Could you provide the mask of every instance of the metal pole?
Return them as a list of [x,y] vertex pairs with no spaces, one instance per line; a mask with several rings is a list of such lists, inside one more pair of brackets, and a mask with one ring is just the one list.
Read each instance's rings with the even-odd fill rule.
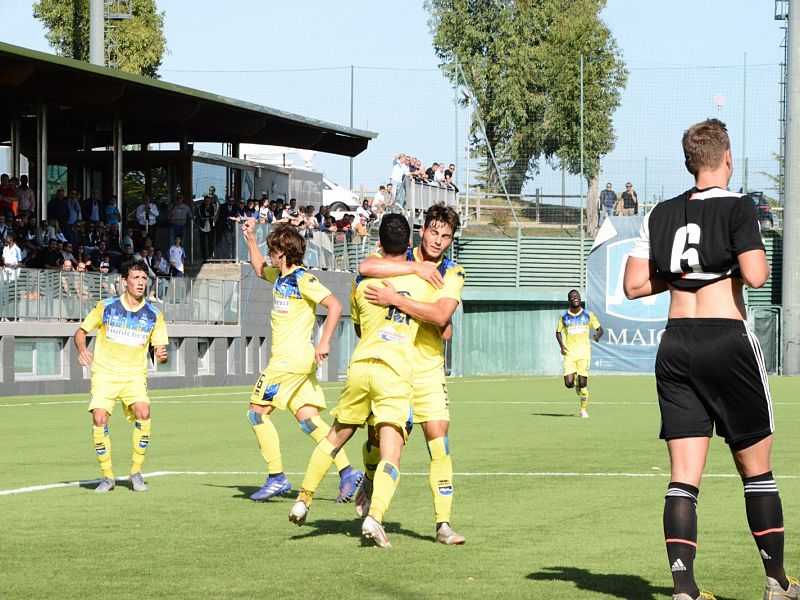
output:
[[47,202],[48,193],[47,184],[48,180],[47,175],[48,159],[47,155],[48,147],[47,139],[48,129],[48,125],[47,121],[48,113],[47,105],[43,104],[39,104],[37,108],[37,191],[40,205],[40,214],[42,219],[47,219]]
[[[480,114],[480,110],[476,110],[475,113],[482,133],[493,165],[498,174],[499,181],[515,222],[517,229],[521,227],[505,184],[505,178],[503,177],[495,156],[494,151],[488,139],[484,122]],[[465,88],[468,88],[467,81],[460,64],[455,63],[465,83]],[[473,102],[477,105],[477,101],[471,92],[467,101]]]
[[585,271],[584,248],[584,239],[585,235],[584,228],[584,212],[586,195],[584,191],[585,182],[584,171],[584,60],[581,54],[580,61],[580,165],[581,187],[582,192],[580,202],[580,251],[581,255],[580,268],[580,285],[581,289],[585,294],[586,288],[585,281],[586,275]]
[[89,52],[89,62],[95,65],[104,66],[104,4],[103,0],[90,0],[89,5],[89,20],[90,30],[89,41],[90,45]]
[[[350,73],[350,126],[352,129],[354,122],[354,66],[351,64]],[[349,187],[352,191],[354,186],[353,173],[353,169],[354,161],[353,157],[350,157],[349,162]]]
[[800,3],[791,2],[789,6],[787,43],[788,49],[786,154],[785,159],[785,188],[782,285],[783,323],[784,338],[783,347],[783,355],[784,375],[800,375],[800,213],[798,213],[798,195],[800,191],[800,113]]
[[123,193],[123,124],[121,119],[114,118],[113,123],[113,179],[114,193],[117,198],[117,207],[120,214],[119,241],[122,241],[123,231],[123,226],[127,219],[124,212]]
[[648,201],[648,159],[645,155],[644,160],[644,192],[643,197],[644,195],[645,205]]
[[747,194],[748,190],[747,162],[746,145],[746,130],[747,120],[746,116],[747,100],[747,53],[744,53],[743,68],[743,109],[742,116],[743,120],[742,131],[742,162],[743,166],[742,173],[742,191]]

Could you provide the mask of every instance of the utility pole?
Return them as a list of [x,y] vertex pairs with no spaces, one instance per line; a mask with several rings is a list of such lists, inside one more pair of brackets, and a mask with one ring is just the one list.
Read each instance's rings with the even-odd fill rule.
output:
[[105,66],[104,55],[105,46],[104,31],[104,4],[103,0],[90,0],[90,4],[89,8],[90,14],[89,22],[90,26],[90,36],[89,62],[94,65]]
[[787,113],[785,153],[785,192],[784,211],[782,288],[783,346],[783,372],[787,375],[800,375],[800,216],[797,197],[800,192],[800,108],[800,37],[800,2],[791,2],[788,8],[788,25],[787,42],[788,46],[787,83]]

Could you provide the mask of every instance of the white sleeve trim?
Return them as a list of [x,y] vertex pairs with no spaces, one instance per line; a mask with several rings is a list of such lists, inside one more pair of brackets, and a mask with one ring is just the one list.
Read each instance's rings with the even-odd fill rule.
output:
[[633,248],[629,254],[630,257],[648,260],[652,259],[652,254],[649,237],[649,220],[653,211],[651,210],[644,218],[640,230],[639,238],[636,241]]

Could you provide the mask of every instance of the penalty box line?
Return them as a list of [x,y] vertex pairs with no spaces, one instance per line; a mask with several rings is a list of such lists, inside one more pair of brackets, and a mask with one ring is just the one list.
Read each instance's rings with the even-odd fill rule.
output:
[[[612,477],[631,478],[662,478],[671,476],[668,472],[636,473],[613,472],[597,473],[565,472],[457,472],[453,475],[460,477],[515,477],[548,478]],[[99,484],[103,479],[93,479],[78,481],[64,482],[23,487],[14,489],[0,490],[0,496],[12,495],[72,487],[86,487]],[[148,478],[167,476],[229,476],[252,475],[264,476],[263,471],[156,471],[148,473],[143,473],[143,477]],[[735,474],[704,474],[703,478],[717,478],[721,479],[740,478]],[[402,476],[423,477],[429,477],[429,472],[403,472]],[[777,475],[775,479],[789,480],[800,479],[800,475]],[[304,476],[303,472],[286,472],[291,476]],[[127,477],[117,477],[115,481],[122,482],[126,481]]]

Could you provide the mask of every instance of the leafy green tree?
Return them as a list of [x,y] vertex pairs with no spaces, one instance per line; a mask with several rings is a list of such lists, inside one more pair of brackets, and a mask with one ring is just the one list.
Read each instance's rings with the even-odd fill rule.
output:
[[[124,71],[156,78],[166,49],[166,40],[163,33],[164,11],[158,13],[155,0],[132,0],[132,18],[115,22],[119,43],[119,68]],[[33,3],[33,16],[41,21],[48,30],[46,38],[58,55],[85,61],[89,60],[89,0],[39,0]]]
[[[456,63],[463,69],[464,77],[478,104],[480,114],[486,126],[486,139],[478,141],[478,136],[472,136],[477,150],[485,150],[485,143],[493,147],[509,193],[518,194],[527,180],[537,174],[542,161],[575,174],[580,173],[580,58],[584,56],[584,173],[589,184],[589,223],[596,223],[599,159],[614,148],[615,137],[611,118],[620,101],[620,92],[627,82],[627,73],[615,40],[599,16],[606,0],[426,0],[434,46],[444,72],[455,85],[462,83]],[[498,175],[490,163],[487,172],[488,185],[496,187]]]

